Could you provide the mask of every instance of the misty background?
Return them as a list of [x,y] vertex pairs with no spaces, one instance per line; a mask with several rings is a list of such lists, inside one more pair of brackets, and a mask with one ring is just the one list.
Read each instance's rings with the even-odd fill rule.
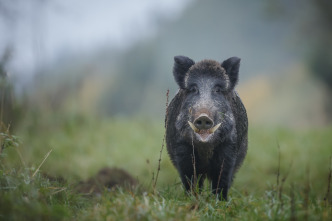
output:
[[125,117],[140,116],[158,121],[162,124],[165,112],[166,92],[170,89],[170,100],[178,90],[172,74],[173,57],[177,55],[185,55],[196,61],[204,59],[213,59],[221,62],[229,57],[236,56],[241,58],[240,79],[237,89],[248,111],[250,125],[277,126],[296,128],[309,128],[330,125],[332,120],[332,76],[332,17],[332,3],[324,0],[287,1],[281,0],[266,1],[260,0],[247,1],[235,0],[216,1],[174,0],[112,1],[100,0],[96,1],[82,0],[65,1],[57,0],[0,0],[0,63],[1,85],[1,117],[4,123],[11,124],[12,128],[19,128],[22,122],[32,121],[32,125],[50,117],[59,118],[66,116],[81,117],[90,117],[100,120],[107,117]]

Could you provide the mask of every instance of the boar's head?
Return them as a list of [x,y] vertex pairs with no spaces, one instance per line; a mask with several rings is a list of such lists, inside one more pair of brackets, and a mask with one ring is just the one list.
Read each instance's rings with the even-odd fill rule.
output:
[[198,143],[210,143],[214,144],[219,142],[223,142],[226,138],[232,139],[231,135],[235,129],[235,121],[231,105],[232,93],[237,82],[240,63],[240,59],[236,57],[232,57],[220,63],[212,60],[206,60],[196,63],[188,57],[180,56],[176,56],[173,70],[174,77],[180,89],[179,93],[183,93],[183,99],[181,103],[180,112],[176,121],[176,127],[183,139],[189,140]]

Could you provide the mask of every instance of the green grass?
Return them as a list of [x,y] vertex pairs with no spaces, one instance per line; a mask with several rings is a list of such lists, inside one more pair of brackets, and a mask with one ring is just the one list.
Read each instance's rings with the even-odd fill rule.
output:
[[[332,215],[331,192],[328,200],[323,201],[327,192],[330,169],[330,158],[332,154],[332,127],[308,130],[296,130],[276,128],[251,127],[249,133],[249,149],[245,162],[237,174],[229,194],[229,202],[219,201],[210,192],[208,182],[200,195],[185,194],[176,171],[170,162],[165,148],[162,154],[161,169],[155,191],[151,186],[157,170],[159,154],[164,134],[163,121],[153,121],[147,118],[87,118],[75,115],[63,117],[42,115],[41,117],[30,117],[16,133],[19,138],[3,133],[1,142],[7,142],[0,156],[0,220],[171,220],[324,220],[328,220]],[[99,197],[88,197],[74,192],[74,185],[80,180],[84,180],[93,175],[104,166],[123,168],[139,180],[140,186],[130,191],[120,188],[105,192]],[[51,177],[63,177],[65,181],[60,178],[58,180]],[[45,155],[52,150],[44,162]],[[277,173],[280,169],[279,179]],[[40,165],[40,170],[36,172]]]

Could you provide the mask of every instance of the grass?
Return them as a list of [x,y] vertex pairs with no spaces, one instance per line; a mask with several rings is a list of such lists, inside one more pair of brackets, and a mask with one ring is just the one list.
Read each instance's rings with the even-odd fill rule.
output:
[[[327,194],[331,171],[332,139],[332,127],[308,130],[296,130],[276,128],[251,127],[249,134],[249,149],[245,162],[237,174],[227,202],[217,200],[210,192],[209,183],[205,183],[204,189],[200,195],[185,194],[176,171],[168,158],[166,149],[162,150],[161,167],[155,192],[153,185],[158,166],[158,161],[164,133],[163,122],[155,121],[143,117],[131,118],[118,117],[110,118],[88,118],[81,116],[71,115],[41,115],[41,117],[30,117],[21,127],[14,136],[4,130],[1,136],[3,147],[0,157],[0,220],[170,220],[328,220],[332,215],[332,193]],[[141,185],[129,191],[120,187],[103,193],[100,197],[87,197],[74,191],[74,184],[93,175],[104,166],[123,168],[139,180]]]

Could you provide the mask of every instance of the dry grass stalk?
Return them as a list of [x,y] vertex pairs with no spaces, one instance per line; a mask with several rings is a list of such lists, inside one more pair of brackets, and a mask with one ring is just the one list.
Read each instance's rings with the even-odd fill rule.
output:
[[169,99],[169,88],[166,93],[166,105],[165,122],[165,131],[161,147],[160,154],[158,162],[158,168],[156,174],[155,181],[153,187],[154,191],[156,191],[156,186],[158,178],[158,177],[161,167],[160,168],[161,163],[161,159],[163,150],[165,143],[166,136],[167,124],[168,107]]
[[190,180],[191,192],[196,194],[194,195],[197,196],[196,193],[196,191],[194,191],[193,187],[196,187],[197,183],[197,179],[196,166],[195,156],[194,147],[193,136],[194,136],[192,132],[192,148],[193,146],[192,160],[193,170],[194,174],[192,179],[194,180]]
[[32,178],[35,176],[41,167],[49,156],[50,154],[53,150],[52,148],[45,156],[43,160],[36,170],[35,171],[32,176]]
[[279,190],[279,199],[281,203],[281,210],[283,207],[283,201],[282,197],[283,189],[284,184],[287,179],[291,169],[292,165],[292,162],[294,161],[292,161],[289,166],[289,170],[287,171],[285,175],[281,180],[281,182]]
[[277,140],[278,154],[278,162],[277,177],[277,189],[279,187],[279,183],[280,173],[280,162],[281,158],[280,151],[280,146],[278,141]]
[[217,185],[216,193],[218,193],[219,187],[220,182],[223,170],[224,164],[224,158],[221,166],[219,175]]

